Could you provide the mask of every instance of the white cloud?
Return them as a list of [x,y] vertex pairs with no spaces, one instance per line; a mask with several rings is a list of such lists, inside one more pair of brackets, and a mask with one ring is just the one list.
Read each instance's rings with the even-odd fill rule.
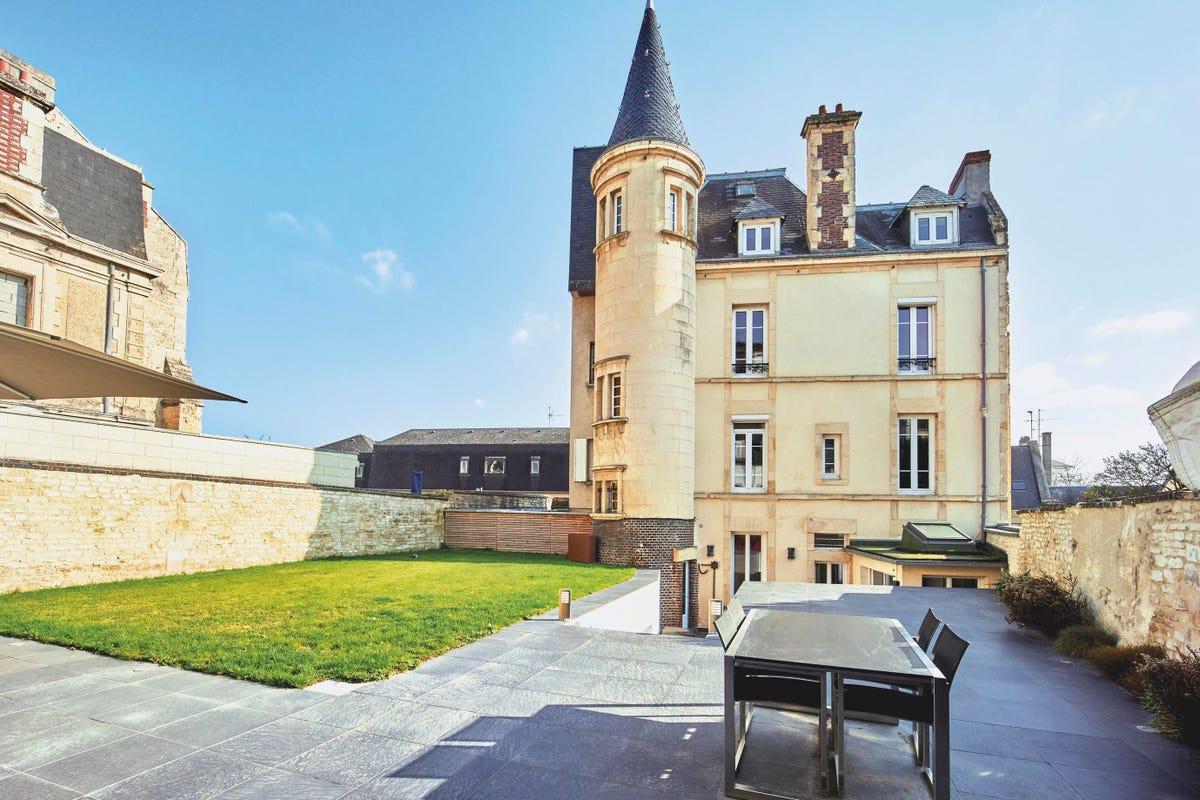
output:
[[1139,90],[1135,87],[1131,87],[1117,94],[1093,104],[1086,117],[1086,126],[1091,129],[1098,129],[1113,126],[1135,111],[1139,105]]
[[267,213],[268,222],[287,228],[296,233],[303,236],[310,236],[324,242],[332,240],[332,233],[328,226],[320,219],[312,218],[307,224],[299,219],[295,214],[285,210],[278,210]]
[[1164,310],[1103,320],[1091,326],[1089,332],[1096,337],[1103,338],[1132,333],[1164,333],[1176,331],[1190,325],[1194,319],[1194,313],[1189,310]]
[[1098,384],[1082,385],[1059,375],[1055,366],[1048,362],[1037,362],[1015,374],[1013,382],[1015,390],[1030,403],[1047,409],[1073,408],[1077,409],[1132,405],[1137,406],[1143,399],[1135,389]]
[[527,310],[523,313],[520,321],[508,338],[509,347],[522,348],[538,343],[550,332],[560,328],[549,315],[542,313],[536,313]]
[[473,402],[476,408],[484,408],[486,404],[484,400],[480,398],[475,398]]
[[1052,391],[1057,391],[1065,389],[1069,386],[1069,382],[1057,374],[1054,365],[1044,361],[1035,363],[1023,369],[1014,376],[1014,383],[1023,387],[1029,387],[1028,391],[1039,395]]
[[1091,366],[1102,366],[1108,363],[1110,359],[1107,353],[1092,353],[1085,356],[1083,360],[1086,365]]
[[361,257],[368,274],[355,276],[355,282],[377,294],[382,294],[394,287],[410,292],[415,286],[415,275],[398,262],[398,256],[393,250],[383,248],[363,253]]

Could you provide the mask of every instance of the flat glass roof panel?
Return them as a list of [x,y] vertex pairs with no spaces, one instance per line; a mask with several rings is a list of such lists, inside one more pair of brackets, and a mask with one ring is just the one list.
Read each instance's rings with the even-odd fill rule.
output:
[[925,538],[930,540],[951,541],[972,541],[969,537],[952,525],[947,523],[909,523],[914,530]]

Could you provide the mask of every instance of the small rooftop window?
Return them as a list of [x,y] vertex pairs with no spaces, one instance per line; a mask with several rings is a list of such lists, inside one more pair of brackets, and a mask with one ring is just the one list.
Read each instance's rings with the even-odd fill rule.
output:
[[752,197],[756,195],[756,190],[755,185],[751,182],[740,182],[736,184],[735,193],[736,197]]

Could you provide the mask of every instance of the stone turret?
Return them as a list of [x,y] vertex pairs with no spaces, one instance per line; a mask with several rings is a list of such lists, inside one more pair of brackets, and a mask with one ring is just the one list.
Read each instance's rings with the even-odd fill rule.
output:
[[597,208],[595,303],[595,375],[592,478],[595,495],[593,506],[601,560],[662,569],[662,624],[682,624],[684,572],[693,569],[696,288],[695,270],[697,197],[704,178],[704,163],[689,145],[676,102],[652,1],[647,4],[621,106],[607,147],[590,171]]

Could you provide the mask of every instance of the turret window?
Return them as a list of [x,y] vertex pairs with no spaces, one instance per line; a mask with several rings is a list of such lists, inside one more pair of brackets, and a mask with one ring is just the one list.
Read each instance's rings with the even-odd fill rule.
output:
[[613,230],[614,234],[618,234],[622,233],[624,229],[623,222],[623,197],[620,191],[615,191],[612,196],[613,214]]
[[620,189],[616,189],[599,199],[597,209],[597,240],[602,241],[610,236],[624,232],[624,209],[623,196]]
[[677,187],[672,187],[669,193],[668,206],[668,229],[673,232],[679,232],[681,228],[680,213],[680,191]]

